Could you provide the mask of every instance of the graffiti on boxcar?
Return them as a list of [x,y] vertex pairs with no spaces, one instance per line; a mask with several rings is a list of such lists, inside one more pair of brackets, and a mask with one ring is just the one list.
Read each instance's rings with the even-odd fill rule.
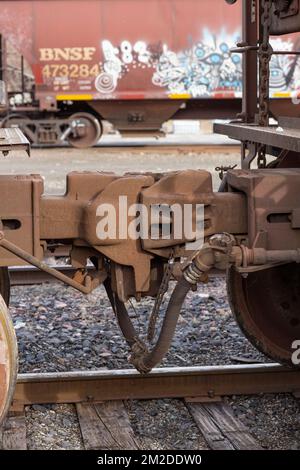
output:
[[[270,85],[271,91],[293,91],[299,89],[300,85],[300,81],[299,56],[288,55],[273,55],[271,60],[270,69]],[[290,39],[272,38],[271,44],[274,50],[291,51],[295,49],[298,50],[298,46],[293,43]]]
[[119,47],[115,47],[109,40],[104,40],[102,43],[102,49],[104,60],[102,64],[102,71],[97,77],[95,83],[96,89],[101,93],[112,93],[116,88],[120,79],[130,71],[130,66],[134,69],[138,67],[142,67],[144,68],[153,66],[153,57],[147,45],[144,41],[138,41],[133,45],[127,40],[122,41]]
[[[168,95],[186,95],[192,98],[211,96],[216,93],[233,92],[237,97],[242,91],[242,60],[241,55],[235,53],[231,54],[229,49],[240,40],[239,31],[229,34],[224,30],[217,35],[212,34],[209,30],[205,29],[202,36],[202,40],[179,52],[175,52],[166,44],[159,42],[155,44],[148,44],[140,39],[135,43],[125,40],[116,46],[109,40],[103,40],[101,44],[103,61],[100,65],[101,73],[96,77],[95,86],[99,93],[110,95],[116,90],[120,81],[128,74],[139,68],[151,69],[152,84],[157,87],[164,88]],[[300,87],[300,71],[298,58],[290,55],[273,55],[271,63],[271,70],[270,83],[271,93],[278,91],[292,91]],[[272,41],[274,49],[290,51],[295,46],[290,39],[284,40],[280,38]],[[299,74],[293,71],[299,67]]]
[[101,66],[101,72],[95,82],[96,89],[101,93],[108,94],[113,92],[117,87],[120,80],[131,71],[137,68],[152,68],[152,82],[155,86],[165,88],[168,94],[187,94],[193,97],[211,95],[214,91],[225,90],[240,92],[242,87],[242,69],[240,56],[236,54],[230,55],[230,48],[239,38],[238,33],[230,36],[223,32],[218,37],[211,35],[208,31],[204,31],[202,41],[195,44],[183,51],[175,52],[166,44],[148,44],[144,41],[138,41],[133,44],[125,40],[117,47],[108,40],[102,41],[103,62]]
[[228,38],[223,33],[219,37],[213,36],[205,31],[203,40],[195,44],[190,48],[184,51],[177,53],[170,51],[166,45],[162,54],[159,58],[155,66],[155,72],[152,80],[155,85],[167,88],[169,94],[187,94],[194,98],[205,96],[209,96],[215,92],[226,91],[241,92],[242,88],[242,64],[241,57],[237,54],[230,54],[230,49],[238,37],[238,35],[234,35]]

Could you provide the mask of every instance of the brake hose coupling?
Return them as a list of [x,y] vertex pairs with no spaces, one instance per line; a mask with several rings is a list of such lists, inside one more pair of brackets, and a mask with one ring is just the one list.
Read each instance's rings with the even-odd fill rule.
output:
[[199,250],[193,255],[192,260],[184,270],[183,273],[184,278],[193,286],[194,286],[201,282],[207,282],[207,274],[213,267],[223,270],[227,268],[231,261],[231,254],[236,241],[234,237],[227,233],[220,233],[212,236],[207,243],[204,244],[200,250]]

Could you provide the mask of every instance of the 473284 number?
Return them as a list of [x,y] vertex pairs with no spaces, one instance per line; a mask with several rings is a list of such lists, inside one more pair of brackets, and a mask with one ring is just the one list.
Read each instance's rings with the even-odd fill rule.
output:
[[61,78],[65,77],[70,79],[95,77],[99,75],[100,71],[100,68],[98,64],[88,65],[90,64],[46,64],[42,70],[42,74],[44,78],[52,78],[61,77]]

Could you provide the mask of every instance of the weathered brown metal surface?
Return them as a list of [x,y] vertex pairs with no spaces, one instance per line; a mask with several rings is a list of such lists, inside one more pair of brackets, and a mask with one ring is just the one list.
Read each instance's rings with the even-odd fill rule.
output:
[[[182,247],[188,239],[174,239],[173,233],[170,240],[143,240],[133,240],[129,238],[121,239],[117,235],[115,239],[99,240],[97,236],[97,208],[102,204],[110,203],[115,207],[117,219],[119,221],[119,196],[127,197],[128,207],[141,201],[147,207],[156,204],[179,204],[183,207],[186,202],[194,206],[198,204],[205,204],[207,213],[206,218],[209,222],[205,231],[206,236],[219,231],[228,231],[239,234],[246,233],[247,229],[246,210],[246,201],[243,195],[237,194],[220,194],[212,192],[211,176],[207,172],[186,170],[182,172],[174,172],[167,176],[151,174],[146,175],[138,174],[119,177],[113,174],[89,173],[70,173],[67,178],[67,192],[65,196],[59,197],[42,197],[41,202],[40,227],[42,240],[68,240],[73,241],[80,240],[80,245],[93,247],[94,255],[99,257],[104,256],[120,266],[127,267],[127,283],[133,275],[133,287],[128,288],[130,292],[150,293],[151,287],[151,261],[156,253],[164,258],[169,258],[170,248]],[[66,217],[70,222],[65,224]]]
[[291,33],[295,32],[299,32],[300,26],[300,7],[299,0],[290,0],[286,1],[280,0],[275,0],[272,9],[271,34],[278,35]]
[[17,367],[18,363],[17,356],[17,347],[15,334],[13,325],[8,312],[7,307],[1,295],[0,296],[0,426],[12,401],[17,374]]
[[266,364],[264,365],[201,367],[159,369],[153,370],[150,374],[142,375],[130,370],[99,371],[44,374],[31,374],[19,375],[14,398],[16,402],[27,404],[42,403],[72,403],[108,400],[165,398],[184,397],[212,397],[216,396],[265,393],[296,392],[300,390],[300,372],[292,369],[287,369],[275,364]]
[[25,150],[29,156],[30,154],[30,145],[28,140],[18,128],[12,129],[0,129],[0,135],[1,151],[4,155],[11,151],[20,150]]
[[7,306],[8,304],[9,306],[10,294],[10,278],[8,269],[9,268],[4,267],[0,268],[0,294]]
[[[6,176],[0,175],[0,182],[1,193],[0,204],[0,211],[1,217],[0,230],[4,232],[8,240],[16,244],[30,254],[41,258],[43,254],[40,243],[40,226],[39,222],[40,208],[40,200],[43,189],[43,181],[41,177],[36,175],[10,176]],[[0,248],[0,266],[7,266],[20,264],[20,259],[4,250]]]
[[[265,354],[288,365],[297,365],[293,353],[300,337],[299,296],[299,226],[299,182],[300,126],[299,119],[294,119],[298,112],[297,101],[291,100],[291,112],[287,111],[282,118],[275,114],[278,119],[278,124],[271,126],[268,120],[273,111],[269,101],[273,50],[271,46],[270,33],[276,35],[300,31],[300,4],[299,0],[281,1],[283,0],[249,2],[243,0],[244,32],[251,31],[255,16],[259,25],[258,31],[254,31],[250,42],[240,45],[241,51],[246,55],[245,62],[247,74],[244,78],[243,108],[247,109],[251,103],[258,103],[258,112],[253,125],[237,122],[226,124],[215,124],[215,131],[241,141],[244,149],[248,148],[248,155],[242,153],[242,166],[249,169],[255,158],[260,170],[241,170],[227,173],[228,190],[241,191],[247,195],[248,207],[248,238],[243,250],[252,250],[251,261],[255,266],[254,257],[258,256],[263,263],[263,258],[272,260],[273,254],[264,258],[266,250],[278,250],[275,257],[278,262],[273,265],[268,264],[259,271],[245,264],[237,269],[231,268],[228,273],[227,285],[231,308],[241,328],[252,343]],[[258,94],[250,80],[256,81],[257,77],[255,68],[249,69],[249,50],[259,63],[259,79]],[[288,249],[294,247],[294,263],[280,263],[280,250],[286,257]],[[298,50],[296,45],[291,74],[291,79],[295,79]],[[269,153],[278,159],[268,164],[267,157]],[[275,53],[292,57],[293,52],[290,48],[290,55],[283,51]],[[250,4],[257,9],[252,8],[252,14],[247,14]]]
[[283,128],[280,126],[275,125],[268,127],[253,126],[231,123],[229,124],[215,124],[214,127],[215,132],[228,135],[230,138],[244,141],[257,142],[263,144],[293,151],[300,153],[300,128]]
[[[257,83],[258,85],[257,76],[257,62],[256,51],[250,50],[245,53],[243,60],[243,93],[242,116],[242,120],[247,123],[254,122],[255,116],[257,112]],[[256,45],[258,24],[257,19],[257,14],[256,10],[257,6],[256,2],[251,2],[247,1],[242,3],[243,15],[242,14],[243,22],[243,33],[242,35],[243,45],[247,46]]]
[[296,216],[300,210],[300,201],[294,196],[298,194],[300,183],[300,170],[295,168],[291,169],[280,168],[282,169],[239,170],[229,171],[227,175],[229,189],[233,191],[237,190],[242,192],[247,195],[248,231],[248,247],[254,247],[265,248],[269,250],[279,250],[296,249],[300,246],[299,231],[300,224]]
[[233,313],[242,330],[255,347],[268,356],[292,366],[292,356],[295,351],[293,347],[295,341],[299,342],[300,334],[300,299],[299,295],[300,271],[298,264],[294,263],[275,267],[267,270],[251,273],[244,277],[233,269],[229,270],[227,281],[229,301]]
[[[10,282],[11,286],[34,285],[42,284],[47,283],[53,283],[57,282],[57,279],[47,273],[36,268],[32,266],[17,266],[9,268],[9,274]],[[77,269],[71,266],[59,265],[54,265],[56,270],[71,278],[73,278],[76,273]],[[89,266],[86,270],[92,274],[95,270],[95,268]]]

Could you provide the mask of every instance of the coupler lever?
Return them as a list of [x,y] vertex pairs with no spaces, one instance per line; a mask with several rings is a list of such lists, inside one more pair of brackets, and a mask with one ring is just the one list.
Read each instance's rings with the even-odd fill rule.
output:
[[16,245],[6,239],[4,233],[0,231],[0,246],[13,254],[27,263],[34,266],[42,271],[44,271],[58,280],[68,285],[85,294],[89,294],[104,281],[106,277],[106,273],[104,271],[99,273],[93,278],[85,272],[83,274],[81,269],[79,273],[77,272],[74,277],[81,280],[82,282],[70,278],[64,274],[46,264],[46,263],[31,255]]

